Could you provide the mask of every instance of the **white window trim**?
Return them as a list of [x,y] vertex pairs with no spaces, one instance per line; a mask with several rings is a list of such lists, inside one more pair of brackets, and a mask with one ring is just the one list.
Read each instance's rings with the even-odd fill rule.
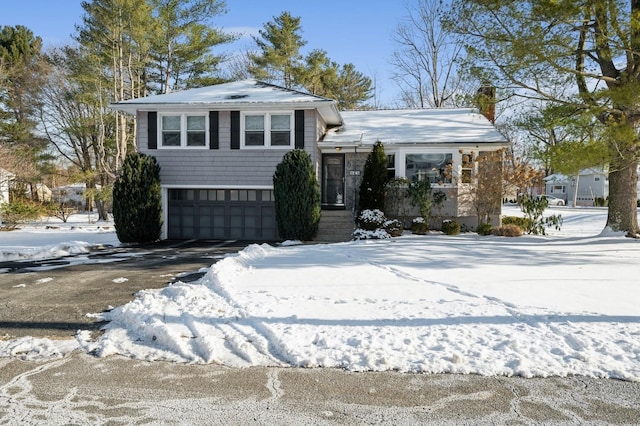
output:
[[[208,111],[191,111],[187,112],[158,112],[157,117],[158,140],[157,149],[191,149],[200,150],[209,149],[210,137],[209,120]],[[163,133],[162,120],[163,116],[181,116],[180,133],[180,146],[163,146]],[[198,116],[204,117],[205,121],[205,145],[201,146],[187,146],[187,117]]]
[[[442,148],[444,149],[436,149],[404,148],[393,152],[397,155],[395,159],[396,165],[396,176],[407,177],[406,170],[406,154],[451,154],[453,163],[455,166],[457,160],[459,161],[457,153],[450,149]],[[457,168],[453,166],[452,172],[455,176],[452,176],[452,182],[442,183],[443,184],[435,183],[430,184],[432,187],[445,188],[451,188],[456,187],[456,179],[460,176],[457,176]]]
[[[254,149],[278,149],[289,150],[294,148],[295,144],[295,133],[294,129],[295,123],[293,111],[271,111],[267,112],[249,111],[241,112],[240,117],[240,148],[249,150]],[[290,141],[289,145],[281,145],[271,146],[271,115],[288,115],[290,118]],[[255,145],[251,145],[247,146],[245,143],[245,116],[256,116],[261,115],[265,117],[264,124],[265,122],[264,135],[264,145],[257,146]]]

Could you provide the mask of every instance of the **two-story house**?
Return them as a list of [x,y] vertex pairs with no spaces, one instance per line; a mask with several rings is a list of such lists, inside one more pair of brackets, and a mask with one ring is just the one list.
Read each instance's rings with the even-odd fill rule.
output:
[[475,226],[473,209],[458,200],[458,194],[469,189],[474,164],[463,160],[483,152],[499,150],[509,145],[504,137],[498,133],[488,119],[472,109],[434,110],[338,111],[337,101],[253,80],[235,82],[119,102],[110,107],[135,115],[137,119],[137,150],[155,157],[160,165],[163,206],[163,238],[180,239],[278,240],[272,179],[276,166],[288,150],[303,149],[309,153],[316,170],[321,188],[322,209],[329,211],[344,211],[347,216],[357,211],[357,192],[364,163],[373,144],[378,140],[382,141],[389,159],[389,174],[417,179],[427,179],[449,191],[452,196],[447,207],[449,215]]

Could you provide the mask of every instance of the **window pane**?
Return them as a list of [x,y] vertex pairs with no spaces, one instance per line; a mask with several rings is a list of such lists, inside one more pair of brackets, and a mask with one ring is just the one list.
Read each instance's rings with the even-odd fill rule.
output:
[[163,132],[162,137],[162,145],[165,146],[180,146],[180,133],[178,132]]
[[290,115],[272,115],[271,118],[271,129],[274,130],[290,130]]
[[180,116],[162,116],[162,130],[165,130],[180,131],[180,124],[181,120]]
[[187,116],[187,130],[197,130],[204,131],[205,129],[205,117],[203,116]]
[[273,131],[271,133],[271,145],[274,146],[289,146],[290,142],[291,136],[289,131],[285,132],[277,131],[279,132]]
[[264,116],[262,115],[249,115],[245,116],[245,130],[264,130]]
[[188,132],[187,135],[187,146],[205,146],[206,144],[205,132]]
[[263,146],[264,144],[264,132],[248,131],[245,134],[245,145],[248,146]]
[[406,154],[406,176],[411,182],[427,180],[431,183],[451,183],[451,173],[450,166],[452,162],[452,154]]

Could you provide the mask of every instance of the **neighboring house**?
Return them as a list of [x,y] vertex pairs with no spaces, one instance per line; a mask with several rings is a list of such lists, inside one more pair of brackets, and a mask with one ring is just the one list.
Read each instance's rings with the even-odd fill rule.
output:
[[571,177],[561,174],[554,174],[550,175],[545,178],[545,194],[560,198],[564,200],[566,205],[574,205],[574,200],[576,206],[595,206],[595,198],[607,198],[609,194],[609,182],[607,172],[601,169],[585,169],[580,172],[577,181],[577,193],[576,190],[576,176]]
[[[37,200],[44,202],[51,202],[53,199],[53,192],[47,185],[40,183],[35,185],[36,188],[35,192]],[[30,188],[27,188],[27,196],[31,196]]]
[[51,190],[52,196],[52,202],[60,204],[71,205],[81,207],[85,201],[85,196],[86,184],[82,183],[77,183],[56,187]]
[[[311,156],[321,188],[322,209],[328,214],[330,210],[344,211],[348,215],[357,210],[357,193],[364,164],[372,145],[378,140],[382,141],[389,158],[389,174],[430,180],[452,194],[448,207],[452,217],[458,217],[474,226],[472,208],[457,200],[459,192],[469,191],[469,182],[461,177],[476,173],[477,167],[470,162],[462,170],[463,158],[506,147],[508,143],[485,117],[471,109],[437,110],[337,111],[337,101],[253,80],[236,82],[119,102],[110,106],[137,117],[137,147],[139,152],[154,156],[160,165],[163,208],[163,238],[192,239],[278,240],[272,178],[276,167],[287,151],[298,148],[306,150]],[[444,169],[450,169],[454,172],[445,174]]]
[[10,185],[11,181],[15,178],[14,174],[4,169],[0,168],[0,204],[7,203],[10,201],[9,194]]

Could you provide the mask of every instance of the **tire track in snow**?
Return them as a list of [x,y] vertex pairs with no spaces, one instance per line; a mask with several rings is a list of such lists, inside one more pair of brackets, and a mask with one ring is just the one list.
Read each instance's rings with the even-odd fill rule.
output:
[[337,249],[343,252],[345,256],[356,261],[368,264],[394,274],[400,278],[416,282],[440,286],[453,293],[466,297],[487,301],[494,305],[502,308],[517,321],[532,326],[536,326],[535,321],[527,320],[528,315],[524,315],[518,311],[518,306],[493,296],[481,295],[474,294],[463,290],[453,284],[435,281],[417,277],[407,272],[401,270],[395,267],[361,257],[354,256],[349,251],[340,248]]

